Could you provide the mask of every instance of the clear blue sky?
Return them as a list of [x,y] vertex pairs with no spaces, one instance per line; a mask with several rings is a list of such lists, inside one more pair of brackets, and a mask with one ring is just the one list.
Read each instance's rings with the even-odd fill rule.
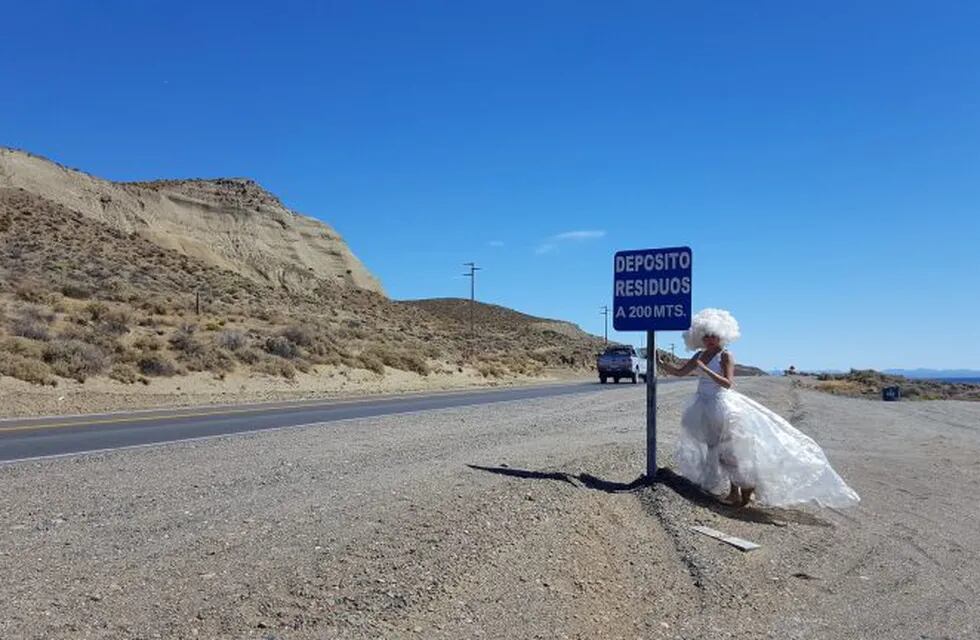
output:
[[[478,298],[532,313],[570,320],[601,335],[600,305],[611,303],[612,254],[619,249],[684,245],[694,248],[694,305],[728,307],[742,323],[744,338],[733,346],[738,360],[766,367],[980,367],[980,2],[671,2],[226,2],[35,2],[4,2],[4,36],[0,43],[0,141],[111,179],[253,176],[293,208],[334,225],[395,298],[469,295],[461,262],[479,262]],[[678,334],[663,334],[661,343],[680,342]],[[639,344],[638,333],[616,336]]]

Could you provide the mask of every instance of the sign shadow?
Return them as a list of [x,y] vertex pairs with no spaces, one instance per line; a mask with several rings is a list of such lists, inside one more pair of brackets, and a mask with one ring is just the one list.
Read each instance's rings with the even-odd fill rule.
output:
[[575,474],[558,471],[535,471],[502,466],[489,466],[466,464],[470,469],[521,479],[558,481],[575,487],[611,493],[626,493],[637,492],[645,488],[663,486],[693,504],[709,510],[725,518],[760,524],[784,526],[790,523],[831,528],[832,524],[810,513],[801,510],[751,506],[739,508],[719,502],[715,497],[706,493],[695,484],[666,467],[660,467],[655,480],[651,483],[644,473],[629,482],[620,482],[603,479],[587,473]]

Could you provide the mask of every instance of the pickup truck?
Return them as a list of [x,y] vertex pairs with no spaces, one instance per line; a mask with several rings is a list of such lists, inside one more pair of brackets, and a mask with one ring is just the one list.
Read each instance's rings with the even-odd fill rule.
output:
[[638,378],[646,380],[646,360],[637,356],[635,349],[628,345],[614,345],[606,348],[604,352],[597,357],[597,369],[600,383],[605,384],[610,377],[617,383],[622,379],[628,379],[635,384]]

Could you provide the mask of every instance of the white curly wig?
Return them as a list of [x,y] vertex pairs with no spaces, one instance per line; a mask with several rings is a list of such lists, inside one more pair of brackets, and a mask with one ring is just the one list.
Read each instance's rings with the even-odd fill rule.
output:
[[689,350],[694,351],[703,348],[702,340],[707,335],[713,335],[719,337],[722,347],[736,340],[741,336],[738,324],[734,317],[726,310],[713,308],[706,308],[695,314],[692,319],[691,328],[682,334],[686,345]]

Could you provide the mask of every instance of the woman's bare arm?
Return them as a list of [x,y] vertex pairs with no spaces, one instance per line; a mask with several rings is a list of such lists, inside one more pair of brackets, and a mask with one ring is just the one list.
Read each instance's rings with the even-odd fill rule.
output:
[[660,367],[669,374],[676,376],[683,376],[687,375],[696,368],[700,352],[698,352],[683,365],[678,368],[671,365],[666,362],[665,356],[661,355],[659,362]]

